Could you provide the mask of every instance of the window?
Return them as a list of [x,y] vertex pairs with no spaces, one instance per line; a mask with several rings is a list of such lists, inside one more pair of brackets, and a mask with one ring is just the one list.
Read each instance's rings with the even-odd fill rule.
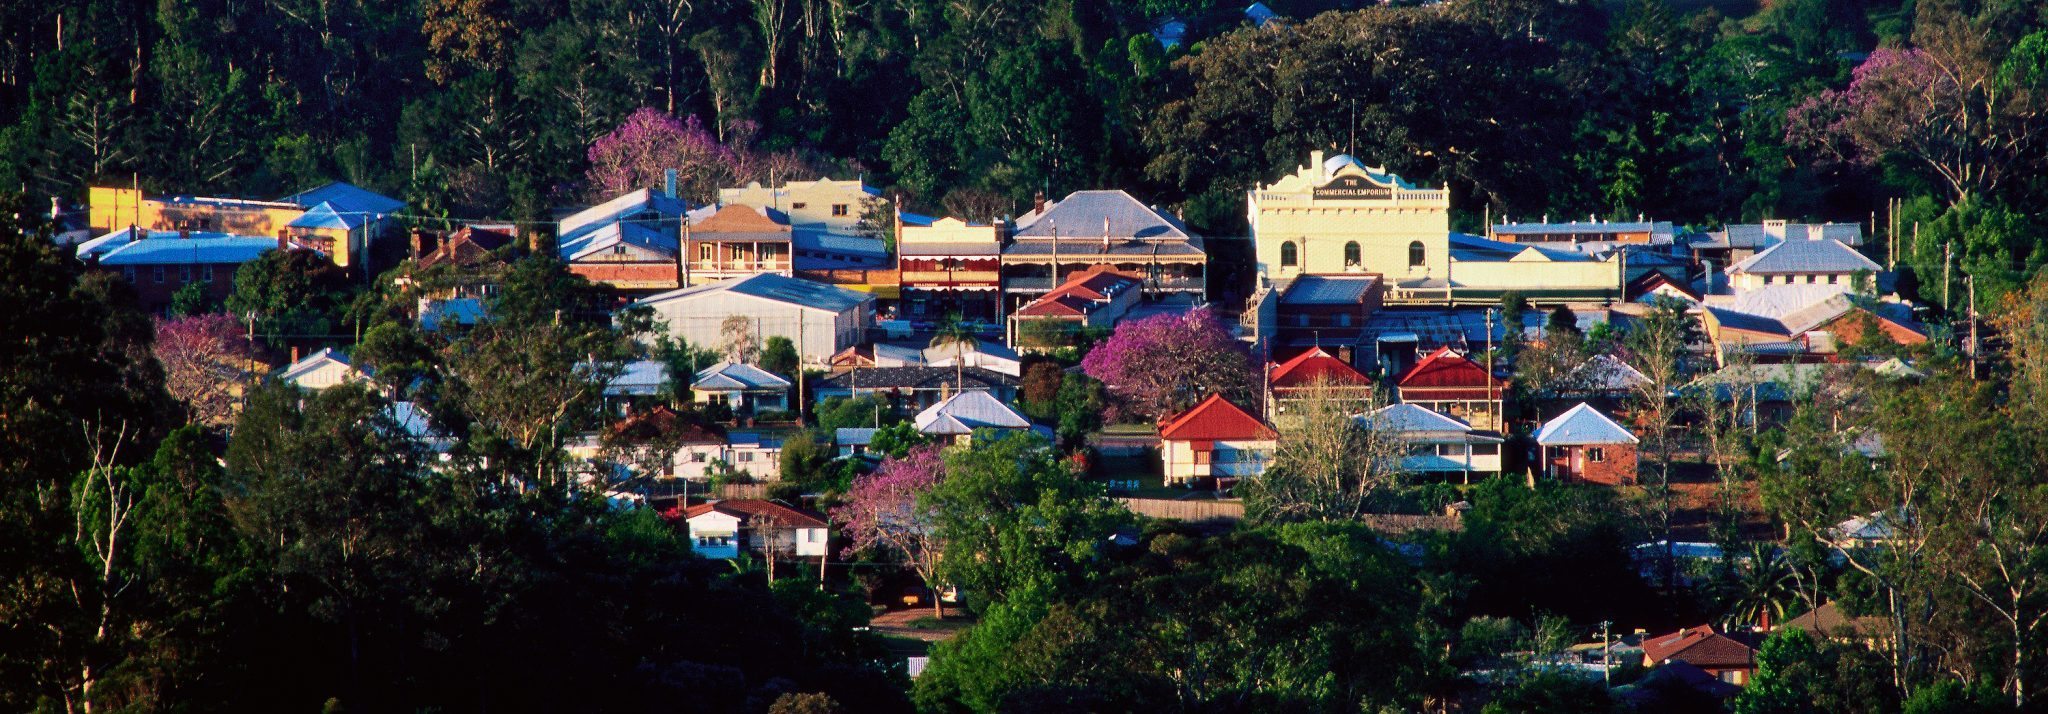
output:
[[848,204],[834,204],[832,207],[832,216],[842,217],[850,215],[850,208]]
[[693,452],[691,460],[696,463],[701,463],[705,462],[707,458],[707,454],[703,452]]
[[626,245],[618,245],[613,247],[613,253],[616,255],[624,255],[626,252]]
[[1464,456],[1467,450],[1465,444],[1438,444],[1436,450],[1437,455],[1449,457],[1452,456]]
[[1471,446],[1471,453],[1476,456],[1493,456],[1499,453],[1499,444],[1476,444]]
[[1419,241],[1410,242],[1409,249],[1409,267],[1413,268],[1423,266],[1426,262],[1426,250],[1423,243]]
[[817,529],[804,529],[803,534],[804,542],[811,543],[818,542],[818,538],[819,534]]
[[715,260],[715,248],[713,244],[705,243],[699,245],[698,260],[702,262],[709,262]]
[[158,266],[154,266],[152,270],[152,278],[154,282],[160,284],[165,282],[166,272],[164,267],[160,265]]
[[1281,247],[1280,254],[1281,267],[1285,268],[1296,267],[1298,263],[1298,249],[1295,243],[1291,242],[1284,242]]
[[1827,284],[1832,285],[1838,284],[1838,280],[1839,276],[1831,274],[1827,276]]
[[1354,241],[1346,243],[1344,250],[1344,259],[1346,267],[1355,267],[1361,265],[1361,250],[1358,242]]
[[773,245],[762,245],[760,248],[759,260],[765,264],[773,264],[781,261],[779,246]]
[[793,202],[791,205],[792,210],[802,210],[807,207],[807,203],[803,202]]
[[743,452],[739,454],[739,461],[743,463],[752,462],[755,454],[751,452]]
[[124,267],[122,270],[122,274],[124,279],[132,283],[136,280],[136,270],[132,267]]
[[1596,463],[1605,461],[1604,449],[1599,447],[1588,447],[1585,451],[1585,458],[1587,462]]
[[214,281],[215,277],[215,268],[211,265],[205,265],[202,270],[202,277],[203,281],[210,283]]
[[1805,276],[1805,283],[1810,285],[1816,283],[1816,276],[1810,274]]
[[193,271],[190,265],[180,267],[180,284],[191,283],[193,280]]
[[1768,285],[1772,284],[1772,277],[1767,275],[1762,277],[1762,282],[1764,285]]

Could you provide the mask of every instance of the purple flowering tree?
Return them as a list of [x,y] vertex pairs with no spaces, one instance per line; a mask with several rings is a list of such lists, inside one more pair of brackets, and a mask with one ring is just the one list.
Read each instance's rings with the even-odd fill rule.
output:
[[932,602],[936,616],[944,618],[943,606],[938,596],[937,572],[944,547],[937,537],[934,511],[919,503],[920,496],[932,490],[944,477],[943,449],[936,444],[914,448],[903,457],[886,459],[877,470],[854,481],[840,506],[830,510],[831,519],[841,525],[852,544],[846,549],[847,556],[864,551],[900,557],[925,582],[933,594]]
[[1871,165],[1888,156],[1900,156],[1924,167],[1948,186],[1952,201],[1972,192],[1992,190],[2009,177],[2014,167],[2037,142],[2038,116],[2048,109],[2048,99],[2035,92],[1984,91],[2001,84],[1997,65],[1951,55],[1954,48],[1879,48],[1854,70],[1851,83],[1845,89],[1825,91],[1806,100],[1786,113],[1786,144],[1824,163]]
[[747,159],[740,151],[719,141],[694,115],[681,120],[653,107],[642,107],[628,116],[619,127],[594,142],[588,150],[589,169],[586,176],[595,199],[607,199],[632,190],[663,186],[666,169],[678,169],[678,192],[685,198],[705,202],[715,198],[717,189],[734,182],[746,173]]
[[1199,402],[1210,393],[1221,393],[1240,404],[1253,395],[1253,372],[1247,349],[1207,308],[1180,314],[1163,314],[1120,324],[1111,336],[1091,349],[1080,364],[1085,374],[1104,383],[1114,402],[1107,416],[1113,421],[1132,415],[1162,420]]

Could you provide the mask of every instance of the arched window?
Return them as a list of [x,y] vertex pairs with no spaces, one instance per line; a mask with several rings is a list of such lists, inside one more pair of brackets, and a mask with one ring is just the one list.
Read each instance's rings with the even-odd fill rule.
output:
[[1409,246],[1409,264],[1410,268],[1423,266],[1426,262],[1426,250],[1423,243],[1419,241],[1413,241]]
[[1361,264],[1361,250],[1358,242],[1354,241],[1346,243],[1344,250],[1344,261],[1346,267],[1354,267]]
[[1281,267],[1286,268],[1298,266],[1298,249],[1295,243],[1291,242],[1284,242],[1281,247]]

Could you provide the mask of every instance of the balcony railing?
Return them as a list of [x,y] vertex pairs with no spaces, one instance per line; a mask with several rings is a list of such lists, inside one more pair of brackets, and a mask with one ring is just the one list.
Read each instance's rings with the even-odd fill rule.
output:
[[996,283],[1000,278],[1000,273],[996,271],[911,271],[907,270],[902,272],[902,281],[906,283]]
[[781,271],[790,269],[790,262],[786,260],[766,261],[740,260],[728,260],[726,261],[693,261],[689,263],[690,269],[700,271]]

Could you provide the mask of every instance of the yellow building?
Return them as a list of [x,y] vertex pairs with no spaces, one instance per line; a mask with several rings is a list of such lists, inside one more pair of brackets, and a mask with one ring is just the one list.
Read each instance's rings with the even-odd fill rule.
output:
[[343,182],[336,182],[274,201],[192,196],[150,197],[133,188],[89,187],[89,223],[100,234],[131,227],[157,231],[217,232],[237,235],[288,238],[328,253],[337,266],[350,267],[366,253],[369,245],[396,224],[391,215],[403,210],[404,203]]
[[1309,274],[1377,273],[1396,288],[1450,279],[1449,199],[1447,190],[1420,188],[1379,167],[1370,167],[1346,154],[1326,158],[1316,150],[1307,165],[1271,184],[1248,192],[1248,220],[1254,237],[1259,272],[1269,280],[1282,281]]

